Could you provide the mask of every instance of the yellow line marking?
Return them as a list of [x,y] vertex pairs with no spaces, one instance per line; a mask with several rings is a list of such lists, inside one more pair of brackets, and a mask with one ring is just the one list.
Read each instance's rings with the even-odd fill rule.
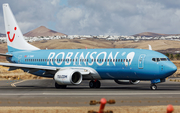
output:
[[12,87],[16,87],[16,85],[14,85],[22,82],[26,81],[28,80],[21,80],[23,81],[16,82],[11,84]]

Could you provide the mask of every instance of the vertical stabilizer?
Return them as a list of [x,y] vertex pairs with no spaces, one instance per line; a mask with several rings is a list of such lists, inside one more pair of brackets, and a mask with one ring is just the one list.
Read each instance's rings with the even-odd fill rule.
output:
[[9,6],[9,4],[3,4],[3,10],[4,16],[5,28],[7,41],[8,51],[10,52],[19,51],[34,50],[38,50],[40,49],[26,42],[26,40],[25,40],[19,27],[17,24],[17,23],[11,10]]

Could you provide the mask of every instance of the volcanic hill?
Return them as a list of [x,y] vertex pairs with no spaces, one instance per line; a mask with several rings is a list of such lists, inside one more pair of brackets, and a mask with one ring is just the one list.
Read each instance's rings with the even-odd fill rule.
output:
[[29,32],[24,34],[24,36],[29,37],[34,37],[37,36],[35,37],[40,36],[62,36],[67,34],[60,33],[49,29],[44,26],[41,26]]
[[133,35],[134,36],[141,36],[150,37],[154,37],[167,36],[173,35],[176,36],[180,34],[163,34],[150,32],[144,32],[142,33],[141,33]]

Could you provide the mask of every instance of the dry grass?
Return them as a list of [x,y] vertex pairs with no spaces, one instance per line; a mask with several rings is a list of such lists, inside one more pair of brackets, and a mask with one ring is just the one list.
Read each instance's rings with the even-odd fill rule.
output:
[[4,79],[11,80],[15,80],[19,79],[17,80],[22,79],[43,79],[43,77],[39,77],[28,73],[24,72],[20,69],[15,70],[11,71],[8,71],[9,68],[7,67],[0,66],[0,80],[6,80]]
[[[99,109],[99,107],[0,107],[0,113],[86,113],[90,110],[93,110],[98,111]],[[135,106],[134,107],[130,106],[124,106],[116,107],[118,106],[111,107],[107,106],[106,108],[105,106],[105,111],[110,110],[111,110],[115,113],[166,113],[166,106]],[[180,107],[178,106],[174,106],[174,112],[172,113],[179,113],[180,111]]]
[[180,77],[180,61],[176,60],[173,60],[175,61],[171,61],[177,66],[177,71],[171,76],[173,77]]
[[88,47],[86,48],[135,48],[148,49],[148,44],[150,44],[151,45],[153,50],[165,50],[171,48],[180,48],[180,41],[161,40],[143,41],[138,42],[130,41],[109,41],[97,39],[88,39],[84,40],[76,39],[63,39],[59,40],[50,40],[45,43],[40,43],[44,41],[30,43],[42,49],[47,49],[45,48],[52,49],[71,49],[84,48]]
[[[71,49],[84,48],[85,50],[86,46],[88,48],[135,48],[148,49],[148,44],[150,44],[151,45],[153,50],[165,50],[171,48],[180,48],[180,41],[161,40],[141,41],[139,42],[129,41],[109,41],[101,39],[66,39],[60,39],[58,40],[49,40],[45,42],[43,41],[33,42],[29,44],[31,44],[35,46],[40,48],[41,49],[47,49],[45,48],[52,49]],[[4,44],[0,44],[0,53],[4,53],[7,52],[7,47],[6,43],[2,43]]]

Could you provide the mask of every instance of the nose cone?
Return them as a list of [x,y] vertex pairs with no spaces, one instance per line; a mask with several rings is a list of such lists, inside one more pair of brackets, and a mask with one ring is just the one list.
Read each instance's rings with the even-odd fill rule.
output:
[[176,72],[177,70],[176,64],[175,66],[172,62],[168,67],[167,71],[168,71],[169,76]]

